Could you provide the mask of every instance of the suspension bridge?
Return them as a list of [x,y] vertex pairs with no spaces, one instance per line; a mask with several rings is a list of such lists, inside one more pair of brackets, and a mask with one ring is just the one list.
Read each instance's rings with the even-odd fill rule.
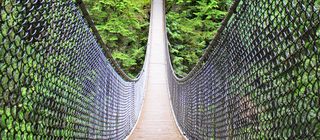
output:
[[61,1],[51,0],[34,1],[20,0],[1,0],[0,63],[0,116],[0,138],[4,140],[9,139],[144,139],[267,139],[320,139],[320,22],[319,5],[313,0],[272,1],[268,0],[253,0],[247,1],[235,0],[220,29],[193,70],[185,77],[177,77],[172,67],[169,51],[170,45],[166,33],[164,0],[153,0],[151,8],[149,37],[143,69],[135,79],[129,78],[121,69],[112,57],[109,49],[102,40],[82,1],[65,0]]

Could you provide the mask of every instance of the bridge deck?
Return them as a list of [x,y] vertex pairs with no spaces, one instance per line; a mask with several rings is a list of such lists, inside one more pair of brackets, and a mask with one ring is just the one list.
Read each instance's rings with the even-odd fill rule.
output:
[[165,33],[164,31],[163,10],[163,5],[162,0],[153,0],[153,8],[152,13],[153,15],[151,20],[152,24],[152,31],[150,51],[149,70],[149,74],[147,86],[147,90],[143,107],[141,115],[137,125],[133,133],[129,138],[131,140],[141,139],[152,140],[156,139],[173,140],[183,139],[175,123],[173,115],[171,111],[169,100],[169,95],[167,78],[166,69],[166,57],[164,37]]

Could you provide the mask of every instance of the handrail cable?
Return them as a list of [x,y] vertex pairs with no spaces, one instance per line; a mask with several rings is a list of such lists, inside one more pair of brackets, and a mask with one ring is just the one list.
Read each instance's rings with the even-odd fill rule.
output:
[[169,49],[167,47],[168,68],[168,74],[171,102],[179,126],[188,139],[319,139],[320,111],[320,54],[319,50],[320,42],[320,21],[319,4],[314,0],[294,0],[290,1],[264,0],[236,0],[230,10],[217,34],[206,50],[200,60],[188,75],[181,78],[176,75],[171,63]]
[[118,139],[124,139],[132,130],[138,118],[140,113],[145,91],[148,67],[149,51],[147,47],[143,69],[135,79],[128,77],[122,70],[116,61],[112,58],[110,50],[102,40],[88,13],[82,0],[75,0],[57,1],[53,0],[45,1],[15,1],[5,0],[0,2],[0,26],[1,30],[0,35],[0,77],[1,81],[0,90],[0,112],[2,120],[0,124],[1,139]]

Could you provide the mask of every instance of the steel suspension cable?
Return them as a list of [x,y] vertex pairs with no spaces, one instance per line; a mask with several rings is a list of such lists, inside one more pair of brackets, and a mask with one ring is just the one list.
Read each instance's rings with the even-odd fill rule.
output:
[[175,74],[168,55],[168,71],[171,100],[178,124],[188,139],[320,139],[320,48],[320,21],[319,4],[312,0],[293,0],[289,1],[267,0],[236,0],[218,33],[197,65],[186,77],[178,78]]
[[148,66],[148,51],[143,69],[136,79],[129,78],[112,58],[109,49],[105,46],[81,0],[62,0],[0,0],[0,19],[0,82],[0,139],[124,139],[130,132],[137,120],[145,90],[146,73]]

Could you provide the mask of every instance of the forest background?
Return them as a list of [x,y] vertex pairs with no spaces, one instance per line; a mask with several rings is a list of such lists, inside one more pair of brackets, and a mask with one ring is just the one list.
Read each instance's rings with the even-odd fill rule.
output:
[[[131,77],[135,77],[140,71],[143,65],[146,44],[147,44],[149,22],[150,4],[150,0],[84,0],[91,16],[92,17],[99,32],[107,46],[111,49],[113,58],[119,63],[124,71]],[[193,67],[196,64],[206,48],[215,35],[228,11],[229,6],[232,5],[233,0],[166,0],[166,20],[168,37],[170,44],[170,52],[174,69],[179,76],[185,76]],[[316,0],[316,4],[320,6],[320,0]]]

